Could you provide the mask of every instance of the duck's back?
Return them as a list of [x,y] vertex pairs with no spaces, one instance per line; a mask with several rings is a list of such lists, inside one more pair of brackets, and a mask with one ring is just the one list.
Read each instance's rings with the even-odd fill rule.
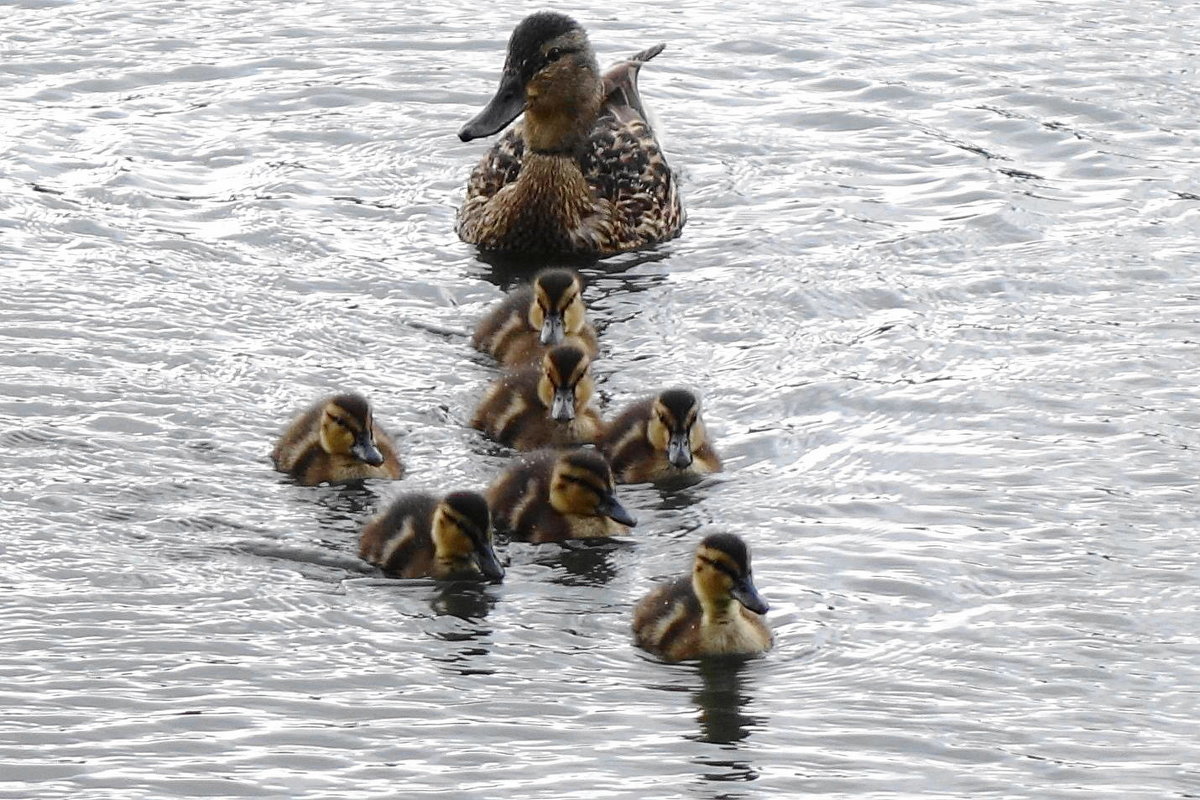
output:
[[434,560],[434,547],[431,534],[432,518],[438,502],[434,496],[423,494],[412,494],[400,497],[383,513],[366,524],[360,540],[360,557],[399,577],[424,577],[431,573]]
[[293,420],[282,433],[271,453],[271,457],[276,469],[295,475],[298,464],[313,447],[319,449],[319,422],[327,400],[323,399],[316,402]]
[[636,604],[633,614],[632,625],[636,644],[640,647],[673,660],[690,657],[678,653],[696,650],[702,613],[700,604],[693,591],[689,577],[679,577],[657,587]]

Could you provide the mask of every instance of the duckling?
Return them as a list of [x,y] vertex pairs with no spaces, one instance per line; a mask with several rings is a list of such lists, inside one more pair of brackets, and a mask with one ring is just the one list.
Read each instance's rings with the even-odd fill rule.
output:
[[325,482],[341,483],[369,478],[399,479],[404,472],[391,436],[374,421],[367,399],[358,393],[348,392],[325,397],[307,409],[288,426],[273,449],[271,456],[276,469],[289,474],[303,485],[314,485]]
[[541,363],[508,372],[492,384],[474,413],[470,424],[503,444],[522,450],[595,442],[602,432],[603,423],[596,410],[590,404],[594,390],[587,355],[578,347],[568,344],[554,347],[545,354]]
[[499,88],[487,106],[458,132],[463,142],[496,134],[524,112],[524,120],[498,141],[471,174],[456,226],[461,239],[486,251],[533,253],[565,253],[603,256],[647,246],[678,236],[685,220],[674,177],[651,130],[636,84],[640,67],[663,50],[663,43],[642,51],[602,75],[584,29],[570,17],[554,12],[539,12],[524,18],[511,35]]
[[592,359],[599,353],[595,330],[588,321],[582,298],[582,280],[577,272],[566,269],[549,269],[538,273],[530,285],[517,289],[482,319],[472,339],[472,344],[479,350],[490,354],[503,365],[512,366],[527,364],[538,360],[548,347],[566,343],[578,346]]
[[623,411],[608,427],[600,448],[609,459],[618,483],[654,482],[676,478],[698,477],[720,471],[723,463],[708,440],[705,426],[701,418],[699,400],[690,390],[676,388],[663,391],[655,397],[639,401]]
[[612,475],[606,460],[597,452],[581,448],[570,451],[543,450],[518,458],[488,489],[487,496],[497,528],[510,531],[515,537],[538,543],[623,535],[637,520],[623,507],[615,496]]
[[632,626],[637,645],[670,661],[676,661],[717,655],[754,654],[771,649],[773,637],[762,616],[768,611],[768,604],[759,594],[753,583],[748,549],[741,538],[733,534],[721,533],[707,536],[696,549],[691,577],[682,576],[654,590],[637,603],[633,613]]
[[401,578],[430,577],[440,580],[485,579],[494,582],[500,582],[505,574],[493,548],[490,513],[483,495],[470,491],[457,491],[440,498],[424,493],[411,493],[400,496],[385,511],[365,525],[360,540],[360,557]]

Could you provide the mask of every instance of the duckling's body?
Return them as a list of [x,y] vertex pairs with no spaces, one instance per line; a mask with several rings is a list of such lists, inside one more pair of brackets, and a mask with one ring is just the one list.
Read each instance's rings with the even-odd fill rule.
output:
[[610,461],[616,480],[621,483],[649,482],[698,477],[720,471],[722,467],[721,459],[708,441],[706,429],[700,414],[700,403],[695,394],[685,389],[671,389],[629,406],[609,424],[600,447]]
[[415,493],[399,496],[388,508],[365,526],[360,539],[360,557],[401,578],[430,577],[441,580],[502,580],[503,572],[493,548],[490,514],[485,498],[476,492],[454,492],[440,499],[430,494]]
[[696,550],[691,575],[678,578],[658,587],[640,601],[634,609],[632,624],[636,645],[671,661],[722,655],[747,655],[766,651],[773,645],[773,637],[762,617],[769,608],[753,585],[748,549],[740,538],[731,534],[715,534],[705,538]]
[[515,290],[482,319],[472,339],[472,344],[478,349],[491,355],[505,366],[519,366],[538,361],[548,348],[561,344],[574,344],[593,359],[598,353],[598,344],[595,330],[588,321],[582,298],[582,280],[575,271],[563,269],[552,269],[539,272],[530,284]]
[[324,398],[301,413],[286,429],[273,449],[271,456],[276,469],[289,474],[302,484],[339,483],[374,478],[399,479],[404,472],[391,436],[375,422],[369,404],[361,394],[343,393]]
[[678,236],[685,220],[673,175],[649,125],[636,85],[640,66],[663,50],[660,43],[601,74],[584,30],[571,18],[552,12],[539,12],[524,19],[512,34],[499,90],[488,106],[458,133],[463,142],[497,133],[524,111],[524,119],[501,139],[472,172],[458,219],[458,234],[465,241],[491,251],[607,255],[646,246]]
[[472,417],[471,425],[501,443],[520,450],[567,446],[584,443],[594,443],[602,433],[603,422],[590,402],[594,391],[587,354],[570,344],[554,347],[545,354],[542,363],[508,371],[491,385]]
[[615,497],[611,473],[604,457],[592,450],[578,449],[571,451],[542,450],[518,458],[489,488],[487,495],[497,529],[510,531],[514,537],[537,543],[624,535],[637,522]]

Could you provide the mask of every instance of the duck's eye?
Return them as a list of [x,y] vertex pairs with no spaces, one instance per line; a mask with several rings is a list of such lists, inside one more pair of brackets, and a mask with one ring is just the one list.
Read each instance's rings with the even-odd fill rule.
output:
[[562,56],[563,52],[561,49],[556,47],[557,48],[551,48],[547,53],[547,59],[550,63],[558,59]]

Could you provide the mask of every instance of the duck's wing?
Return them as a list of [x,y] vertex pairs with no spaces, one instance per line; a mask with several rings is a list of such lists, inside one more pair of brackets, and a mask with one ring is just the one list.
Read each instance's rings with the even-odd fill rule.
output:
[[605,101],[580,164],[583,174],[598,197],[609,202],[615,210],[614,226],[608,237],[613,251],[630,249],[672,238],[678,234],[686,219],[678,195],[673,175],[651,128],[637,88],[637,76],[642,64],[662,51],[664,44],[658,44],[611,68],[604,76]]
[[606,110],[614,116],[618,122],[627,123],[637,120],[647,121],[647,116],[638,91],[637,78],[642,65],[659,54],[665,47],[665,43],[659,43],[638,53],[626,60],[617,63],[606,72],[603,78]]

